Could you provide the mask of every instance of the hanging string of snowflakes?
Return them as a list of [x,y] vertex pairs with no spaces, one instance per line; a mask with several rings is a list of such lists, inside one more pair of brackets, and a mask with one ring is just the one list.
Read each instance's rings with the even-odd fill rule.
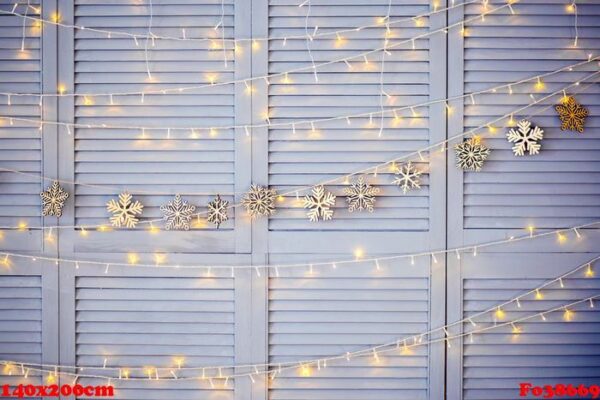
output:
[[[511,145],[515,156],[532,156],[540,153],[544,130],[527,119],[523,119],[507,131],[506,138]],[[109,220],[113,227],[136,228],[144,208],[143,204],[127,192],[123,192],[106,204],[107,212],[111,214]],[[481,171],[491,152],[479,136],[471,136],[454,146],[457,167],[464,171]],[[310,222],[327,221],[333,219],[336,196],[330,192],[321,184],[312,188],[311,193],[300,200]],[[361,211],[374,212],[376,196],[381,190],[371,185],[364,176],[360,176],[353,182],[348,182],[344,192],[349,212]],[[275,202],[278,196],[276,190],[262,186],[253,184],[242,199],[242,204],[251,218],[268,217],[274,214],[276,210]],[[166,230],[189,230],[196,208],[177,193],[172,200],[160,206]],[[574,97],[565,95],[555,109],[561,122],[561,130],[569,130],[583,133],[585,120],[589,113],[587,109],[576,101]],[[392,182],[405,194],[421,187],[421,176],[424,172],[409,161],[398,166],[393,165],[394,178]],[[54,181],[51,186],[41,193],[43,215],[61,217],[64,205],[70,195],[60,186],[58,181]],[[218,228],[228,220],[229,201],[224,201],[218,193],[207,205],[207,220]]]

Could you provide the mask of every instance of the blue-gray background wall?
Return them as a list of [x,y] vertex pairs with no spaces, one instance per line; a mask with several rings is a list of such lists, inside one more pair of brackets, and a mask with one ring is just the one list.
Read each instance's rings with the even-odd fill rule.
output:
[[[0,273],[0,354],[3,359],[81,365],[174,365],[174,357],[184,357],[188,366],[308,359],[344,353],[435,328],[508,299],[592,258],[600,248],[598,231],[584,230],[580,240],[571,232],[563,245],[552,237],[480,250],[478,255],[439,257],[436,265],[427,257],[382,263],[379,273],[371,262],[335,269],[317,269],[310,277],[305,269],[281,270],[278,277],[241,270],[233,279],[228,271],[164,270],[92,267],[16,260]],[[385,169],[368,179],[382,188],[374,214],[347,213],[340,183],[327,187],[338,196],[333,222],[309,223],[294,194],[285,198],[272,218],[252,221],[238,208],[218,231],[201,219],[190,232],[151,233],[144,229],[88,232],[66,228],[52,231],[55,241],[43,240],[48,231],[3,229],[1,249],[69,258],[124,262],[132,252],[150,264],[159,253],[166,264],[273,264],[349,258],[357,247],[369,256],[437,250],[522,235],[525,227],[560,228],[600,220],[600,101],[598,84],[581,83],[577,97],[590,111],[584,134],[561,131],[552,106],[558,97],[514,115],[529,117],[546,130],[540,156],[513,158],[502,123],[496,123],[496,133],[481,132],[493,152],[482,173],[464,173],[456,169],[453,152],[434,152],[414,161],[426,171],[421,189],[402,195]],[[0,165],[34,175],[0,172],[0,226],[96,225],[108,222],[104,204],[121,190],[129,190],[145,204],[144,219],[160,218],[159,206],[178,192],[202,209],[215,193],[235,204],[252,181],[284,191],[328,180],[412,152],[502,116],[564,86],[598,70],[597,62],[546,78],[544,90],[535,91],[532,84],[514,86],[512,96],[502,91],[450,102],[454,112],[447,115],[444,103],[418,109],[418,118],[404,112],[399,122],[389,117],[379,138],[379,118],[321,123],[313,133],[308,125],[254,128],[248,138],[243,129],[219,129],[216,134],[183,132],[151,131],[142,139],[140,129],[73,129],[44,125],[42,134],[31,124],[0,125]],[[423,346],[410,355],[385,357],[379,365],[366,358],[332,365],[308,378],[289,372],[269,383],[239,379],[212,390],[207,382],[116,382],[118,399],[440,399],[515,399],[518,382],[597,384],[600,377],[600,316],[583,310],[571,324],[556,316],[546,323],[528,322],[517,339],[505,328],[478,336],[474,343]],[[226,46],[227,67],[216,25],[222,13],[220,0],[154,0],[153,33],[165,35],[215,36],[214,44],[158,40],[148,50],[151,81],[146,70],[143,39],[138,47],[133,40],[25,21],[26,50],[21,52],[22,18],[0,15],[0,92],[54,93],[59,85],[74,93],[126,92],[193,85],[261,76],[311,65],[305,40],[271,41],[251,50],[248,41]],[[384,89],[396,99],[387,108],[446,98],[517,81],[600,54],[600,1],[578,1],[578,47],[573,48],[575,18],[563,0],[522,0],[514,4],[515,16],[506,8],[467,23],[465,38],[455,29],[394,48],[385,60]],[[177,93],[141,97],[96,97],[86,106],[84,97],[46,98],[41,109],[35,97],[0,98],[0,115],[78,123],[201,127],[264,124],[266,111],[272,123],[379,111],[381,52],[351,62],[352,71],[342,62],[318,68],[318,84],[311,70],[289,74],[290,84],[279,77],[254,82],[251,96],[242,82]],[[294,0],[225,0],[225,38],[304,35],[307,9]],[[146,34],[149,20],[149,1],[43,0],[41,16],[47,19],[58,9],[63,23]],[[319,25],[319,32],[370,25],[387,12],[387,0],[313,0],[307,26]],[[309,44],[317,64],[382,47],[384,26],[348,33],[340,46],[332,37],[316,39]],[[423,18],[422,27],[411,21],[393,26],[391,44],[480,14],[484,6],[479,2]],[[563,289],[548,290],[542,301],[523,301],[523,308],[506,310],[515,318],[600,292],[600,282],[575,278]],[[39,192],[47,185],[38,175],[62,178],[71,195],[61,219],[41,218]],[[392,1],[391,21],[429,12],[436,6],[428,0]],[[0,8],[11,11],[14,2],[2,0]],[[486,6],[491,9],[505,3],[493,0]],[[18,378],[4,376],[2,382],[16,383]]]

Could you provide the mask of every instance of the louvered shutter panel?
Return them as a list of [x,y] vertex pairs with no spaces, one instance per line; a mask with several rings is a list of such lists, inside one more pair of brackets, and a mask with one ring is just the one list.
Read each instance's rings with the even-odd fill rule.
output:
[[[22,223],[32,226],[39,226],[41,222],[40,180],[35,176],[42,174],[41,133],[35,123],[13,120],[9,118],[40,119],[39,97],[29,96],[0,96],[0,130],[2,137],[0,144],[0,167],[24,172],[26,174],[18,174],[11,172],[0,171],[2,186],[0,193],[0,226],[16,226]],[[0,15],[0,54],[2,61],[0,68],[0,92],[19,93],[41,93],[41,53],[40,26],[33,21],[10,15]],[[39,240],[24,241],[9,232],[5,232],[4,247],[9,248],[39,248]],[[18,5],[16,12],[39,18],[39,2],[32,1],[30,8],[25,4]],[[14,2],[1,2],[0,9],[11,12]],[[32,238],[40,236],[34,234]]]
[[[177,358],[183,359],[182,367],[199,367],[211,365],[232,365],[234,361],[234,300],[233,279],[217,277],[206,278],[191,274],[179,277],[167,276],[144,276],[128,274],[120,274],[112,277],[89,275],[78,276],[75,281],[76,287],[75,301],[76,313],[76,350],[77,364],[81,367],[102,365],[105,358],[108,365],[123,367],[123,372],[128,365],[155,367],[173,366],[159,369],[159,377],[166,378],[172,377],[170,370],[180,377],[201,375],[201,370],[182,372],[177,369]],[[233,378],[225,387],[222,379],[214,382],[216,389],[207,380],[193,379],[184,381],[120,381],[115,388],[115,398],[135,398],[158,399],[170,398],[187,399],[212,398],[233,399]],[[141,377],[139,372],[130,371],[131,377]],[[86,383],[99,381],[84,379]],[[150,375],[155,378],[153,369]]]
[[[269,360],[277,370],[277,364],[298,360],[323,358],[355,351],[427,331],[429,326],[429,282],[426,262],[421,262],[409,269],[399,261],[380,263],[380,272],[373,263],[329,269],[315,268],[312,273],[306,270],[281,270],[278,277],[272,276],[269,282]],[[378,362],[372,357],[330,361],[319,370],[313,364],[307,378],[300,369],[283,370],[270,384],[270,398],[274,400],[315,398],[324,399],[358,399],[369,398],[392,399],[426,399],[428,395],[429,359],[427,346],[418,346],[406,353],[400,351],[382,354]]]
[[[553,106],[559,102],[562,93],[513,115],[515,122],[525,118],[545,130],[539,155],[515,157],[506,138],[508,118],[492,125],[496,132],[490,135],[485,127],[482,131],[485,144],[493,150],[482,172],[464,174],[462,217],[462,224],[468,236],[491,235],[489,229],[521,229],[529,225],[541,228],[567,227],[595,220],[600,216],[600,178],[597,160],[598,148],[598,124],[594,116],[599,100],[596,76],[566,91],[588,108],[591,116],[587,118],[585,133],[560,130],[560,121]],[[561,1],[543,1],[539,2],[520,2],[513,5],[516,16],[507,8],[488,14],[483,22],[479,17],[466,24],[466,36],[464,40],[464,73],[455,71],[463,76],[463,92],[468,93],[517,81],[568,66],[598,53],[597,30],[599,26],[600,5],[592,3],[578,3],[578,44],[574,48],[574,29],[575,15],[566,11],[566,3]],[[474,101],[468,97],[464,100],[463,127],[466,131],[525,106],[585,77],[599,68],[596,61],[574,69],[542,79],[543,88],[536,87],[536,81],[512,87],[512,96],[506,88],[493,93],[474,96]],[[464,18],[475,18],[482,10],[481,3],[465,6]],[[488,8],[499,7],[503,2],[490,2]]]
[[[38,275],[1,275],[0,280],[0,352],[3,360],[10,360],[33,363],[42,363],[42,277]],[[39,377],[39,373],[31,371],[27,380],[23,379],[24,370],[17,364],[13,364],[8,367],[3,366],[0,372],[2,383],[14,387],[20,384],[39,384],[43,381]]]
[[[600,368],[596,362],[598,349],[600,315],[586,302],[568,309],[573,312],[571,322],[565,320],[563,310],[545,314],[545,322],[540,316],[515,324],[523,332],[515,335],[510,325],[490,330],[484,333],[462,339],[462,399],[513,399],[519,397],[519,383],[528,381],[534,385],[554,385],[558,383],[589,386],[596,383],[600,374]],[[466,258],[462,264],[463,310],[465,318],[481,312],[539,286],[548,280],[568,271],[587,260],[589,255],[538,255],[534,257],[518,257],[507,255],[484,255],[480,258]],[[564,289],[557,283],[540,291],[542,299],[536,299],[532,294],[520,299],[521,308],[514,304],[503,308],[505,315],[501,320],[492,313],[476,320],[478,326],[474,328],[468,323],[464,323],[464,331],[477,330],[535,314],[599,294],[600,284],[597,279],[586,277],[583,270],[563,280]]]
[[[77,128],[75,132],[74,152],[76,191],[75,224],[79,226],[108,224],[107,201],[122,191],[128,190],[145,205],[141,221],[163,218],[159,207],[171,200],[176,192],[196,208],[196,212],[206,212],[207,203],[218,193],[233,205],[235,188],[234,170],[242,167],[236,161],[236,142],[234,128],[209,131],[208,127],[229,126],[236,124],[235,105],[235,85],[229,84],[190,90],[144,95],[87,97],[81,96],[76,99],[74,120],[77,124],[174,127],[162,130]],[[76,31],[74,84],[77,93],[130,92],[207,85],[213,81],[233,81],[236,66],[232,42],[226,42],[224,52],[219,30],[214,29],[221,17],[221,2],[208,1],[154,2],[152,9],[152,34],[182,38],[184,28],[188,37],[214,37],[214,41],[195,42],[171,40],[152,40],[105,36],[85,30]],[[148,3],[129,4],[118,2],[103,4],[83,0],[75,2],[75,20],[77,24],[92,28],[126,31],[133,34],[148,35],[151,9]],[[205,217],[194,219],[192,232],[172,232],[159,234],[164,250],[198,250],[199,243],[203,251],[230,252],[235,251],[236,210],[229,209],[229,218],[218,231]],[[79,249],[91,249],[99,245],[123,248],[121,237],[127,236],[129,250],[154,251],[157,245],[149,243],[147,233],[134,233],[117,233],[108,238],[96,235],[81,243]],[[231,1],[225,1],[224,29],[226,38],[233,38],[234,7]],[[151,226],[147,224],[138,226],[137,231]],[[146,45],[150,76],[146,67]],[[195,127],[199,129],[176,129],[180,127]],[[162,228],[163,222],[155,222],[155,226]],[[83,184],[106,186],[90,187]],[[224,54],[228,61],[225,67]]]
[[[380,114],[374,114],[380,111],[382,51],[347,61],[349,65],[339,62],[316,68],[316,82],[307,45],[317,65],[383,47],[385,26],[376,22],[387,13],[388,2],[314,2],[307,20],[308,6],[298,7],[296,2],[273,0],[269,2],[269,26],[272,37],[305,35],[305,24],[310,35],[318,25],[317,35],[330,31],[353,28],[363,25],[375,25],[356,32],[343,33],[339,42],[335,35],[316,37],[311,42],[303,39],[271,40],[269,50],[269,73],[273,74],[299,68],[309,69],[273,78],[268,93],[269,116],[272,124],[331,118],[353,114],[365,114],[360,117],[323,122],[312,124],[299,122],[293,126],[273,126],[269,131],[269,183],[282,192],[291,192],[279,205],[279,211],[269,220],[270,239],[276,248],[293,246],[296,238],[311,242],[310,232],[319,229],[321,237],[334,237],[333,232],[344,232],[350,237],[360,230],[360,239],[375,246],[382,241],[381,231],[390,237],[401,237],[402,233],[411,232],[411,239],[422,237],[431,229],[430,208],[432,201],[430,166],[427,161],[411,158],[418,169],[422,170],[421,189],[404,194],[391,183],[393,176],[388,165],[369,171],[366,181],[381,188],[374,213],[348,212],[342,182],[329,183],[325,188],[337,196],[333,221],[316,224],[309,222],[302,206],[302,197],[311,191],[300,191],[298,200],[293,190],[327,180],[344,177],[345,173],[369,167],[427,146],[438,130],[431,134],[430,108],[418,108],[414,110],[418,116],[414,119],[410,110],[398,111],[399,121],[388,110],[427,101],[433,92],[430,79],[436,68],[429,64],[444,51],[430,53],[430,38],[415,40],[415,51],[409,43],[398,43],[428,30],[430,26],[428,17],[419,21],[420,27],[409,17],[430,11],[428,0],[391,5],[390,21],[407,20],[390,26],[389,54],[384,57],[383,90],[393,98],[383,97],[385,116],[380,137]],[[333,245],[315,239],[313,246]]]

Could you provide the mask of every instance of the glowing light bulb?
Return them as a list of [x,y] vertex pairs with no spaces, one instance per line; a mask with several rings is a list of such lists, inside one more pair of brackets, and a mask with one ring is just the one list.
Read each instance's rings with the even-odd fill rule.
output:
[[300,375],[303,377],[310,377],[312,372],[310,367],[307,365],[302,365],[300,368]]
[[594,277],[594,272],[591,265],[592,264],[588,264],[585,273],[585,277],[588,278]]
[[504,319],[505,317],[505,312],[499,307],[498,307],[495,313],[496,317],[499,319]]
[[544,89],[545,85],[541,79],[541,78],[538,77],[535,85],[535,89],[538,91],[540,91]]
[[537,300],[539,300],[543,299],[543,295],[538,288],[537,290],[536,288],[535,293],[536,291],[535,295],[535,299]]
[[563,318],[564,320],[569,322],[570,320],[571,322],[574,317],[574,312],[566,308],[564,309]]
[[134,265],[138,263],[139,262],[139,258],[138,254],[134,253],[129,253],[127,257],[129,264]]
[[359,260],[360,259],[364,256],[364,250],[362,248],[358,248],[354,250],[354,253],[355,259]]

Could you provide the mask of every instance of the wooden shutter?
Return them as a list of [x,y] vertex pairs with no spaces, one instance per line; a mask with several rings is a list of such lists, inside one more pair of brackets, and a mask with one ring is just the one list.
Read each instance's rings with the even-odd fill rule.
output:
[[[540,155],[515,157],[506,138],[506,119],[495,124],[496,132],[490,135],[485,127],[481,132],[492,152],[482,172],[462,174],[451,167],[450,174],[452,185],[462,186],[463,192],[451,193],[451,198],[462,196],[461,204],[451,205],[452,215],[457,225],[463,227],[467,238],[490,238],[508,229],[521,229],[530,225],[540,228],[567,227],[598,219],[600,215],[600,178],[597,160],[598,142],[598,128],[593,116],[599,100],[597,77],[567,91],[589,109],[592,116],[587,118],[585,134],[560,130],[560,122],[553,106],[559,102],[560,95],[513,115],[516,122],[525,117],[545,130]],[[594,31],[599,25],[600,6],[586,2],[578,6],[578,45],[574,47],[574,14],[566,11],[566,4],[560,0],[513,4],[514,16],[508,8],[489,14],[484,21],[478,18],[466,25],[466,37],[462,40],[452,36],[451,56],[455,61],[450,67],[455,79],[451,79],[453,94],[468,93],[509,83],[555,70],[587,59],[589,54],[596,55],[598,47]],[[456,133],[476,127],[526,105],[575,82],[597,70],[597,63],[593,62],[573,70],[543,78],[543,88],[537,88],[535,80],[527,84],[513,86],[511,96],[506,89],[493,93],[475,96],[475,105],[469,97],[465,98],[463,112],[450,119],[451,129],[457,129]],[[464,18],[473,18],[483,11],[481,3],[464,7]],[[488,7],[497,7],[501,2],[490,3]]]
[[[234,363],[234,300],[233,279],[222,277],[207,277],[193,273],[175,277],[166,275],[142,276],[138,274],[118,273],[117,276],[82,275],[75,278],[75,317],[77,366],[102,365],[105,358],[108,365],[126,366],[131,365],[164,366],[171,365],[175,373],[183,377],[183,373],[177,370],[177,358],[184,358],[183,367],[194,367],[212,365],[230,365]],[[208,380],[196,380],[169,382],[120,381],[116,389],[118,398],[142,397],[152,399],[172,398],[187,399],[210,398],[216,395]],[[224,388],[223,381],[214,382],[220,399],[233,399],[233,379]],[[171,376],[168,369],[158,371],[161,377]],[[200,370],[195,372],[196,377],[202,375]]]
[[[292,126],[274,126],[269,131],[269,180],[272,186],[282,192],[292,191],[279,206],[279,210],[269,221],[270,239],[275,248],[294,248],[298,241],[309,242],[315,247],[339,247],[333,240],[311,240],[312,232],[318,229],[320,238],[334,238],[338,233],[376,247],[386,238],[427,238],[432,227],[430,210],[439,197],[432,185],[439,171],[424,161],[411,159],[423,172],[421,189],[404,194],[391,183],[393,176],[388,166],[379,168],[376,177],[369,175],[365,180],[381,188],[374,213],[348,212],[342,182],[331,183],[325,188],[337,196],[334,220],[316,224],[308,221],[300,199],[311,191],[299,192],[300,202],[292,190],[326,180],[344,177],[345,173],[368,167],[414,151],[443,136],[434,120],[440,111],[435,107],[415,109],[416,118],[407,110],[398,113],[401,121],[395,121],[391,113],[386,114],[383,122],[384,128],[380,136],[380,114],[368,115],[380,111],[380,70],[384,66],[383,89],[394,98],[390,101],[384,96],[384,109],[389,109],[421,103],[445,90],[443,74],[437,82],[431,79],[439,73],[444,50],[442,38],[416,40],[414,51],[409,43],[397,44],[402,41],[425,32],[433,25],[429,18],[423,18],[421,28],[410,17],[429,11],[429,1],[417,1],[392,5],[390,16],[392,21],[408,18],[405,22],[391,25],[390,50],[382,64],[382,51],[349,60],[351,71],[343,61],[316,68],[318,79],[316,83],[308,50],[309,45],[316,65],[383,47],[384,24],[344,34],[340,43],[335,35],[316,37],[311,41],[294,39],[270,41],[268,73],[278,73],[297,68],[308,68],[288,75],[273,78],[268,93],[269,118],[273,124],[306,120],[323,119],[362,113],[367,115],[350,119],[350,124],[344,119],[314,124],[297,123],[294,134]],[[318,25],[318,33],[375,24],[386,14],[388,2],[313,2],[307,24],[310,35]],[[269,27],[272,36],[281,37],[305,34],[305,19],[310,7],[299,7],[294,2],[273,0],[269,4]]]
[[[311,274],[308,270],[281,270],[279,277],[272,276],[269,282],[269,361],[274,364],[297,360],[322,358],[354,351],[428,331],[430,316],[428,263],[424,260],[409,268],[400,261],[382,262],[378,271],[373,263],[331,268],[315,268]],[[380,355],[379,362],[371,357],[331,361],[319,371],[313,364],[308,377],[299,370],[285,370],[270,383],[270,398],[274,400],[315,398],[330,399],[359,399],[368,398],[391,399],[428,399],[429,375],[429,350],[427,346],[413,348],[408,355],[399,351]]]
[[[51,268],[52,264],[39,261],[33,265],[18,259],[10,259],[7,265],[3,265],[0,277],[0,352],[2,360],[16,361],[8,367],[3,366],[0,370],[0,376],[3,382],[14,387],[19,384],[29,384],[38,385],[46,382],[47,374],[42,375],[39,371],[29,370],[26,365],[22,366],[18,362],[31,363],[55,364],[58,360],[58,297],[56,288],[58,284],[56,271]],[[22,376],[27,373],[27,380]]]
[[[0,144],[0,167],[21,171],[32,176],[0,171],[2,186],[0,193],[0,226],[16,226],[22,223],[32,226],[39,226],[41,222],[40,180],[35,176],[42,173],[42,137],[38,126],[34,123],[1,118],[0,123],[0,130],[2,137]],[[2,60],[0,64],[0,92],[19,93],[41,93],[41,51],[40,26],[32,21],[10,15],[0,15],[0,56]],[[0,116],[11,118],[40,119],[39,96],[0,96]],[[27,241],[22,241],[23,233],[6,231],[2,247],[18,249],[34,249],[40,247],[40,235],[33,233]],[[27,14],[33,17],[39,17],[39,2],[31,2],[32,8],[23,3],[17,7],[16,12]],[[15,2],[4,2],[0,6],[2,10],[11,11]]]
[[[467,337],[453,343],[453,347],[449,351],[449,393],[458,396],[461,391],[463,399],[499,398],[506,399],[518,397],[520,382],[529,382],[536,385],[563,383],[591,385],[599,378],[600,369],[594,361],[597,351],[599,315],[587,302],[568,309],[575,311],[570,322],[565,321],[563,311],[545,314],[546,322],[539,317],[515,324],[523,332],[515,336],[510,325],[474,335],[472,341]],[[462,306],[464,319],[535,288],[547,281],[574,268],[589,259],[590,255],[583,254],[573,255],[563,254],[524,256],[487,254],[477,257],[465,257],[460,268],[462,272]],[[600,286],[597,279],[586,278],[583,270],[576,274],[563,280],[564,289],[557,283],[541,291],[543,298],[537,301],[532,294],[520,299],[521,308],[514,304],[504,307],[505,318],[499,319],[492,313],[476,320],[478,326],[474,328],[468,323],[464,324],[464,333],[535,314],[599,294]],[[459,354],[462,354],[462,370],[455,367]]]
[[[239,120],[236,114],[236,84],[227,84],[180,92],[124,96],[76,97],[73,119],[76,124],[139,126],[171,126],[173,130],[107,129],[80,127],[74,131],[74,177],[77,183],[74,222],[79,226],[109,224],[105,203],[121,191],[128,190],[145,205],[142,220],[161,219],[159,207],[171,200],[176,193],[197,207],[196,212],[205,212],[209,203],[217,193],[232,204],[236,202],[234,192],[242,192],[248,184],[234,175],[235,169],[244,167],[244,158],[239,137],[232,128],[209,131],[209,127],[235,125]],[[219,31],[214,29],[221,17],[221,2],[207,1],[154,2],[151,32],[157,35],[181,37],[185,28],[187,37],[214,37],[214,41],[195,42],[171,40],[148,40],[114,36],[110,38],[87,30],[76,30],[74,41],[74,90],[78,93],[130,92],[207,85],[213,80],[217,82],[233,81],[237,68],[232,42],[226,42],[224,51]],[[236,221],[236,209],[230,209],[229,218],[218,230],[203,217],[194,220],[192,232],[164,232],[159,235],[164,251],[198,251],[200,246],[204,252],[231,252],[243,250],[243,243],[236,241],[243,229]],[[147,35],[150,17],[149,3],[128,4],[117,2],[104,4],[83,0],[74,3],[74,20],[78,25]],[[93,234],[76,245],[77,249],[91,251],[99,246],[124,251],[155,251],[156,245],[147,232],[129,232],[120,231],[107,236]],[[234,5],[226,0],[223,26],[227,40],[234,37]],[[84,184],[108,185],[112,187],[89,187]],[[149,77],[144,49],[147,44]],[[138,226],[137,231],[151,227],[147,224]],[[176,127],[198,127],[177,131]],[[127,245],[123,245],[122,237],[127,237]],[[162,221],[153,225],[162,226]]]

